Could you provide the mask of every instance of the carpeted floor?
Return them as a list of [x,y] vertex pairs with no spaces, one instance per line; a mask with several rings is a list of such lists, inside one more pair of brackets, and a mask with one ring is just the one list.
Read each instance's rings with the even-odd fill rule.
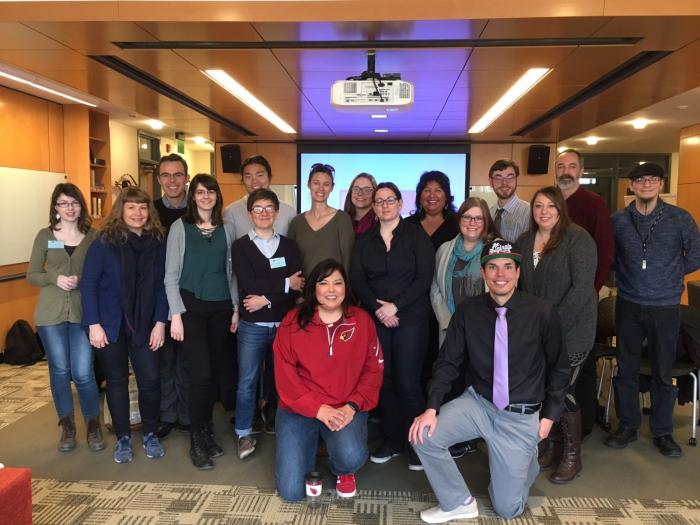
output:
[[[54,480],[34,480],[33,485],[34,525],[106,525],[129,524],[150,525],[181,524],[252,525],[256,524],[277,525],[287,524],[302,525],[378,525],[387,524],[400,525],[416,523],[420,511],[435,504],[434,495],[406,492],[376,491],[360,491],[356,497],[349,499],[337,498],[331,490],[326,490],[319,508],[311,509],[305,504],[286,503],[269,490],[260,490],[254,487],[181,484],[95,481],[65,482]],[[508,523],[553,525],[566,524],[681,524],[700,523],[700,500],[672,501],[630,499],[618,500],[606,498],[541,498],[530,498],[529,506],[523,516]],[[499,521],[490,507],[488,499],[478,498],[480,518],[463,522],[488,524]]]
[[52,401],[50,388],[48,382],[48,365],[45,360],[29,367],[21,367],[6,365],[0,365],[0,430],[41,408]]

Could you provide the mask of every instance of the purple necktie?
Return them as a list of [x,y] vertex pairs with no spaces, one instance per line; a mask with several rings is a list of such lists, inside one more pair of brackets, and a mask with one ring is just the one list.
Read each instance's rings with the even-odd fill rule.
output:
[[495,325],[494,347],[493,370],[493,381],[492,402],[500,411],[510,404],[509,403],[508,358],[508,335],[506,315],[507,307],[497,307],[495,309],[498,315]]

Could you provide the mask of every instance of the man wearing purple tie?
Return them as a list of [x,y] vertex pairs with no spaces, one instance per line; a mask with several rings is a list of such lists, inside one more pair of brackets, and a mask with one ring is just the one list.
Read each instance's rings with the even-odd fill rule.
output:
[[[484,247],[481,258],[482,274],[490,292],[466,300],[459,305],[449,325],[446,338],[433,369],[433,375],[428,387],[427,410],[415,419],[409,431],[409,439],[419,456],[439,504],[421,512],[421,519],[429,524],[478,517],[478,507],[449,452],[452,444],[482,437],[488,446],[491,479],[489,491],[494,510],[504,519],[514,518],[523,512],[531,486],[538,474],[537,443],[548,435],[554,420],[559,418],[569,381],[569,364],[558,315],[553,304],[515,289],[520,272],[521,255],[513,251],[512,244],[502,239],[496,239]],[[468,387],[461,396],[440,407],[441,403],[463,368],[465,372]]]

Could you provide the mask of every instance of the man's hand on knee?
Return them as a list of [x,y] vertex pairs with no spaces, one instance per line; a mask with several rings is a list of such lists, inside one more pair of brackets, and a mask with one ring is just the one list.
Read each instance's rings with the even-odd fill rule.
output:
[[409,430],[408,440],[413,444],[423,443],[423,435],[424,429],[428,428],[428,437],[431,437],[437,426],[436,409],[428,409],[417,417],[414,420]]

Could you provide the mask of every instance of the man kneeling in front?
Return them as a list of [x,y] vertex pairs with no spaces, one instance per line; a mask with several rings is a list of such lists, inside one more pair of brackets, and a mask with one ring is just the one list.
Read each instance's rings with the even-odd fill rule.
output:
[[[421,519],[428,523],[441,523],[456,519],[474,518],[478,516],[477,504],[449,452],[450,445],[482,437],[487,443],[491,478],[489,492],[494,510],[505,519],[515,518],[524,511],[530,488],[538,474],[537,442],[547,437],[553,423],[561,413],[569,379],[569,365],[558,314],[552,304],[516,289],[521,258],[507,241],[498,238],[484,247],[481,258],[481,271],[489,292],[466,300],[459,305],[449,325],[445,342],[433,367],[432,379],[429,384],[427,410],[415,419],[409,431],[409,436],[440,504],[421,512]],[[465,372],[468,387],[461,396],[441,406],[441,401],[463,368]]]

